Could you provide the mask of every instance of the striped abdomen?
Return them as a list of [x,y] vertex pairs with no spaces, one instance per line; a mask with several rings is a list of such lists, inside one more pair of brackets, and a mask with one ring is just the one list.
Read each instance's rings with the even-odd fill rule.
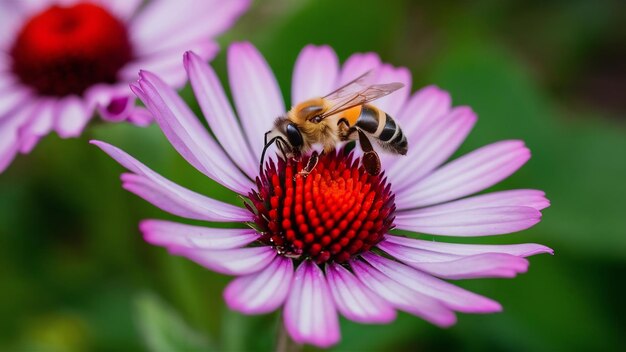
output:
[[393,118],[383,111],[372,105],[367,104],[360,107],[360,113],[352,126],[358,128],[374,138],[382,147],[392,152],[404,155],[407,153],[408,147],[407,140],[399,125],[395,122]]

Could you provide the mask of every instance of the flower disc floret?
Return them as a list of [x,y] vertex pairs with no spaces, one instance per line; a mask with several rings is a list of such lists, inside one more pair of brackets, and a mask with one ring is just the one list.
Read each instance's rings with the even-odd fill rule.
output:
[[373,176],[368,174],[360,164],[359,159],[341,150],[336,153],[330,153],[322,156],[317,165],[308,175],[301,172],[306,164],[307,156],[299,161],[279,159],[277,163],[270,162],[257,182],[258,190],[249,194],[253,206],[248,208],[254,213],[255,224],[262,232],[261,242],[275,247],[280,254],[296,258],[313,260],[319,264],[330,261],[344,263],[355,256],[368,251],[383,239],[384,234],[393,227],[393,215],[395,210],[394,197],[391,188],[384,175]]

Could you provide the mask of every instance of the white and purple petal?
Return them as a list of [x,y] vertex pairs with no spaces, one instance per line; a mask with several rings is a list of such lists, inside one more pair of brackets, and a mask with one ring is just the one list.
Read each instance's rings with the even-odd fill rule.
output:
[[451,109],[451,98],[448,92],[442,90],[435,86],[427,86],[414,93],[409,99],[398,114],[397,119],[408,139],[412,143],[417,141],[423,132],[441,117],[449,113]]
[[264,133],[272,128],[272,121],[285,113],[285,107],[281,92],[275,77],[266,61],[256,48],[249,43],[235,43],[228,48],[228,73],[230,85],[235,105],[245,131],[249,142],[254,154],[255,158],[259,159],[264,145]]
[[501,253],[524,257],[545,253],[553,254],[553,250],[543,245],[533,243],[521,244],[493,245],[467,244],[452,243],[429,241],[391,235],[386,235],[384,242],[391,243],[413,248],[420,249],[426,251],[462,256],[468,256],[477,254],[492,253]]
[[57,115],[54,122],[54,128],[61,138],[67,138],[78,137],[86,126],[93,114],[93,108],[88,108],[80,97],[76,96],[69,96],[59,101],[57,106]]
[[511,140],[494,143],[478,149],[455,160],[443,166],[411,186],[398,192],[396,204],[399,210],[427,206],[457,199],[483,190],[501,181],[511,175],[524,164],[530,157],[530,152],[522,141]]
[[205,61],[213,59],[219,50],[218,44],[211,41],[202,41],[192,45],[186,44],[181,44],[179,48],[172,49],[156,55],[141,57],[126,64],[119,72],[120,78],[125,81],[132,81],[136,80],[137,72],[144,70],[155,73],[165,82],[175,88],[183,87],[187,81],[187,77],[185,71],[181,66],[181,54],[187,51],[192,51]]
[[124,187],[162,209],[176,215],[193,219],[211,221],[224,222],[228,221],[243,222],[250,220],[250,214],[247,210],[206,197],[182,187],[166,179],[116,147],[100,141],[91,141],[127,169],[135,173],[123,175]]
[[328,347],[338,342],[340,338],[339,325],[336,309],[324,274],[319,266],[305,259],[297,268],[292,282],[291,288],[283,312],[285,327],[294,341],[301,344],[308,343],[321,347]]
[[398,68],[388,64],[382,64],[376,71],[376,83],[384,84],[396,82],[402,83],[405,86],[396,91],[391,94],[376,100],[373,104],[390,115],[395,119],[399,112],[402,108],[410,95],[412,78],[410,71],[406,68],[402,67]]
[[339,60],[333,49],[328,46],[321,46],[307,45],[300,53],[295,63],[292,81],[291,95],[292,105],[299,103],[312,98],[324,96],[333,91],[337,86],[339,71]]
[[31,118],[20,127],[18,132],[19,136],[19,149],[21,153],[29,153],[34,148],[41,138],[51,132],[54,126],[54,120],[56,115],[57,101],[53,99],[41,99],[39,106]]
[[270,312],[276,310],[284,303],[286,298],[290,291],[294,269],[292,260],[283,256],[276,256],[272,262],[267,267],[261,271],[234,279],[226,288],[224,292],[224,298],[229,308],[247,314],[261,314]]
[[12,114],[0,118],[0,172],[4,171],[9,165],[17,154],[20,146],[20,141],[19,130],[20,126],[32,119],[33,111],[37,111],[37,104],[24,106],[22,107]]
[[410,288],[410,289],[437,300],[454,310],[466,313],[488,313],[499,312],[502,308],[500,304],[488,298],[476,294],[417,270],[398,262],[381,257],[372,253],[367,253],[362,256],[366,261],[389,278]]
[[441,327],[447,327],[456,323],[456,317],[453,311],[437,300],[412,289],[389,277],[377,269],[359,260],[351,260],[350,265],[356,275],[362,283],[382,298],[391,304],[396,308],[420,317],[431,323]]
[[211,250],[219,250],[243,247],[258,239],[259,235],[254,229],[222,228],[215,228],[183,224],[164,220],[143,220],[140,224],[140,229],[143,234],[145,240],[151,244],[166,247],[180,247]]
[[259,247],[249,247],[221,250],[206,250],[183,247],[173,247],[167,248],[170,254],[183,256],[205,267],[210,270],[227,275],[245,275],[255,273],[262,270],[269,265],[277,254],[274,248],[267,246],[261,246]]
[[137,56],[145,56],[159,54],[167,50],[178,47],[182,44],[191,45],[215,36],[233,25],[235,21],[249,5],[249,0],[232,0],[226,1],[208,0],[188,2],[184,7],[180,2],[166,1],[153,1],[140,11],[130,24],[129,33],[134,44]]
[[124,21],[128,21],[136,14],[137,10],[141,5],[143,1],[141,0],[96,0],[97,3],[107,8],[110,12],[114,14],[120,19]]
[[545,196],[545,192],[539,190],[527,189],[518,189],[514,190],[501,191],[478,195],[442,204],[418,209],[401,211],[403,214],[419,216],[434,215],[448,213],[465,210],[507,206],[515,206],[530,207],[540,211],[546,208],[551,204]]
[[378,55],[374,53],[365,53],[361,54],[354,54],[350,56],[342,66],[339,78],[338,86],[343,85],[355,79],[368,71],[374,71],[380,68],[382,64]]
[[326,277],[337,308],[342,315],[349,319],[357,322],[378,324],[391,322],[395,319],[396,315],[395,311],[391,305],[382,299],[359,281],[352,273],[342,266],[334,263],[326,265]]
[[157,122],[168,139],[177,151],[192,165],[207,176],[234,191],[241,194],[246,194],[253,185],[252,181],[244,175],[240,171],[209,134],[197,118],[176,92],[152,73],[141,71],[139,83],[140,87],[130,86],[133,90],[146,105],[153,114]]
[[376,245],[381,249],[398,260],[412,267],[435,276],[447,279],[461,279],[495,277],[501,277],[508,278],[513,277],[520,273],[526,272],[528,265],[528,261],[521,257],[503,253],[486,253],[464,256],[455,255],[436,252],[431,252],[426,250],[408,247],[384,241]]
[[193,89],[204,116],[220,144],[235,162],[252,180],[258,172],[258,164],[243,134],[240,122],[235,115],[217,75],[212,68],[205,63],[199,56],[192,52],[187,52],[184,57],[185,66]]
[[406,156],[390,155],[385,159],[392,159],[390,165],[387,170],[387,174],[392,178],[394,187],[399,196],[409,194],[400,191],[414,183],[443,163],[455,152],[470,132],[476,121],[476,116],[471,109],[464,107],[455,108],[444,116],[433,122],[431,126],[417,138],[413,138]]
[[524,230],[533,226],[541,220],[541,212],[534,208],[523,206],[498,206],[491,207],[468,209],[431,214],[398,213],[394,223],[398,229],[436,235],[469,237],[474,236],[485,236],[506,234]]

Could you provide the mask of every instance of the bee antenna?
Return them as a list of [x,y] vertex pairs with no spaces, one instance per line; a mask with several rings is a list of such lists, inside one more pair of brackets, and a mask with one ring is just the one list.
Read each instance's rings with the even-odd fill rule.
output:
[[282,138],[279,136],[277,136],[273,138],[268,142],[266,143],[263,149],[260,162],[259,169],[259,175],[261,175],[262,174],[264,161],[265,155],[268,148],[280,138]]

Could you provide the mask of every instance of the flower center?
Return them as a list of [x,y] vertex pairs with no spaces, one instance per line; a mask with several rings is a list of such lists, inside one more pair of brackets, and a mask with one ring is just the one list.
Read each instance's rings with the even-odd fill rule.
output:
[[52,6],[39,13],[26,22],[18,34],[10,52],[13,59],[13,71],[23,83],[35,89],[39,94],[53,96],[63,96],[71,94],[81,95],[88,87],[98,83],[114,83],[117,79],[117,72],[132,58],[132,49],[125,25],[103,8],[89,3],[80,3],[69,7]]
[[254,208],[248,204],[249,210],[253,212],[256,224],[262,232],[261,242],[275,247],[280,254],[291,257],[314,260],[318,263],[333,261],[342,263],[354,256],[367,251],[383,239],[384,234],[393,226],[395,208],[394,197],[389,185],[381,175],[371,176],[359,164],[359,159],[354,160],[342,150],[337,152],[320,156],[319,162],[308,176],[298,173],[305,167],[308,157],[299,162],[279,160],[277,166],[272,160],[267,166],[263,174],[257,180],[258,191],[250,193],[249,197]]

